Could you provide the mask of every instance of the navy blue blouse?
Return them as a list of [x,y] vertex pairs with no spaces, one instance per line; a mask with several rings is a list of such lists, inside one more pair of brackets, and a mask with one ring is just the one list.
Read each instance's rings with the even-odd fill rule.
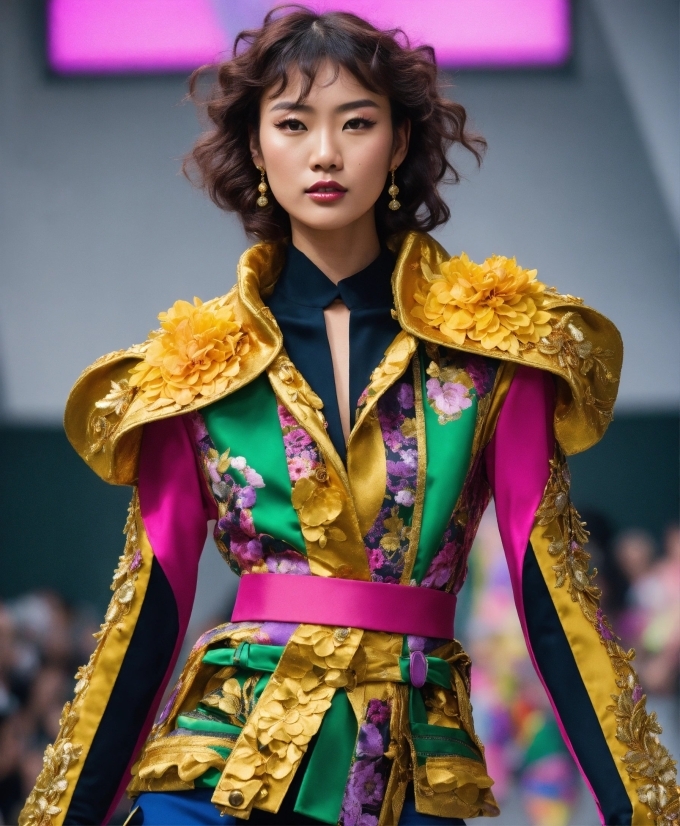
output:
[[350,350],[350,390],[351,422],[353,426],[357,401],[368,384],[372,372],[382,359],[385,351],[400,329],[398,322],[392,317],[393,301],[391,278],[395,263],[394,255],[384,247],[374,261],[361,271],[334,284],[307,256],[290,244],[287,249],[286,261],[268,304],[282,331],[284,346],[291,360],[323,402],[329,436],[344,462],[346,451],[337,398],[330,347],[327,336],[323,310],[339,297],[350,311],[349,340]]

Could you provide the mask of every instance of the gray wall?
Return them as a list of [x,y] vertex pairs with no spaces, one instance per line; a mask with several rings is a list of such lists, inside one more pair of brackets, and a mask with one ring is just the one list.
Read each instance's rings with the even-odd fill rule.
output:
[[[58,423],[68,390],[80,370],[100,354],[143,339],[159,312],[179,297],[213,297],[232,286],[236,259],[247,243],[237,223],[214,208],[178,174],[179,161],[200,129],[192,106],[181,104],[185,79],[175,77],[61,79],[49,75],[43,62],[42,5],[38,0],[0,0],[0,411],[7,421]],[[521,264],[538,268],[541,279],[582,297],[612,317],[622,330],[627,349],[618,409],[666,409],[677,406],[680,395],[678,368],[678,235],[673,212],[677,147],[677,42],[666,34],[677,30],[677,3],[672,0],[584,0],[576,5],[576,52],[571,68],[559,72],[459,73],[453,91],[468,107],[473,120],[489,140],[489,153],[480,173],[468,167],[467,180],[450,194],[454,220],[437,234],[451,252],[465,250],[478,259],[495,252],[517,256]],[[648,52],[627,48],[629,42],[659,44],[655,71],[636,72]]]

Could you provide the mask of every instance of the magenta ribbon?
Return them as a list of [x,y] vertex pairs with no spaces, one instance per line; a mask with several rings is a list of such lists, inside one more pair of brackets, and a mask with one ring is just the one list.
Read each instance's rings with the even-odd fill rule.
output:
[[271,621],[360,628],[382,632],[449,639],[453,639],[453,633],[456,598],[453,594],[428,588],[366,581],[310,576],[252,573],[242,575],[231,621]]

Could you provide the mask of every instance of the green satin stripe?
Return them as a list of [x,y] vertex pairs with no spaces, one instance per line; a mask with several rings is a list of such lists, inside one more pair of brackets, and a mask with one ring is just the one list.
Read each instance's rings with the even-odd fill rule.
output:
[[456,503],[461,493],[469,465],[476,421],[477,407],[477,397],[475,389],[470,390],[472,405],[463,411],[459,419],[443,424],[439,423],[438,416],[427,401],[427,389],[426,384],[430,377],[425,373],[430,361],[421,344],[421,377],[427,457],[427,462],[424,503],[419,546],[413,570],[412,577],[419,585],[425,576],[432,560],[436,554]]
[[[221,771],[211,766],[204,774],[194,780],[194,788],[206,788],[215,789],[221,776]],[[223,756],[227,757],[231,750],[225,750],[227,753]],[[214,750],[218,750],[217,748],[210,746]]]
[[[221,776],[221,770],[211,766],[206,772],[194,781],[195,788],[216,788],[218,782]],[[211,745],[209,748],[222,756],[225,760],[231,753],[232,749],[229,748]]]
[[[431,657],[426,657],[427,665],[427,673],[426,682],[429,684],[434,684],[450,690],[452,686],[451,679],[451,670],[448,662],[439,658]],[[410,683],[410,657],[399,657],[399,665],[403,683]]]
[[346,784],[350,769],[358,732],[357,721],[345,691],[339,689],[333,697],[330,708],[324,716],[301,786],[294,809],[296,813],[301,814],[328,824],[338,824]]
[[473,740],[464,730],[431,725],[427,723],[426,708],[420,690],[411,687],[409,694],[409,711],[411,731],[419,765],[424,765],[427,756],[434,755],[449,755],[454,754],[481,762],[481,756],[477,747]]
[[[257,489],[257,502],[251,511],[256,531],[284,541],[306,556],[306,548],[297,516],[291,501],[291,486],[277,406],[277,400],[267,377],[263,374],[240,390],[202,409],[202,414],[211,438],[220,454],[230,449],[230,456],[243,456],[250,467],[262,476],[266,487]],[[229,473],[242,486],[246,480],[239,471],[229,467]]]
[[245,643],[241,643],[237,648],[216,648],[208,651],[202,658],[203,663],[222,667],[235,666],[252,670],[273,673],[284,651],[284,646],[265,645]]
[[241,731],[239,727],[207,717],[203,719],[186,715],[179,715],[177,722],[178,727],[198,732],[208,732],[217,735],[227,735],[231,737],[238,737]]

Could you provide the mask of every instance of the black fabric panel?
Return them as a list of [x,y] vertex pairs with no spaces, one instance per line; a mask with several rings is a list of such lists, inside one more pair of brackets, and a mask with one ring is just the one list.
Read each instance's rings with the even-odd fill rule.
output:
[[599,801],[607,826],[630,826],[632,818],[632,807],[585,687],[532,547],[528,546],[523,565],[523,600],[529,637],[540,671],[551,694],[578,759]]
[[150,708],[171,660],[179,631],[178,613],[172,589],[158,561],[153,558],[148,586],[137,622],[114,687],[80,775],[64,822],[65,826],[101,824],[116,793]]
[[382,359],[385,351],[400,330],[399,324],[391,315],[393,304],[391,280],[396,258],[388,249],[382,248],[377,258],[363,270],[334,284],[311,260],[292,245],[288,245],[284,266],[268,302],[282,333],[284,346],[293,363],[323,402],[329,436],[342,460],[346,462],[346,448],[338,406],[330,345],[328,341],[323,310],[338,298],[350,309],[350,425],[354,424],[357,401],[368,384],[371,373]]

